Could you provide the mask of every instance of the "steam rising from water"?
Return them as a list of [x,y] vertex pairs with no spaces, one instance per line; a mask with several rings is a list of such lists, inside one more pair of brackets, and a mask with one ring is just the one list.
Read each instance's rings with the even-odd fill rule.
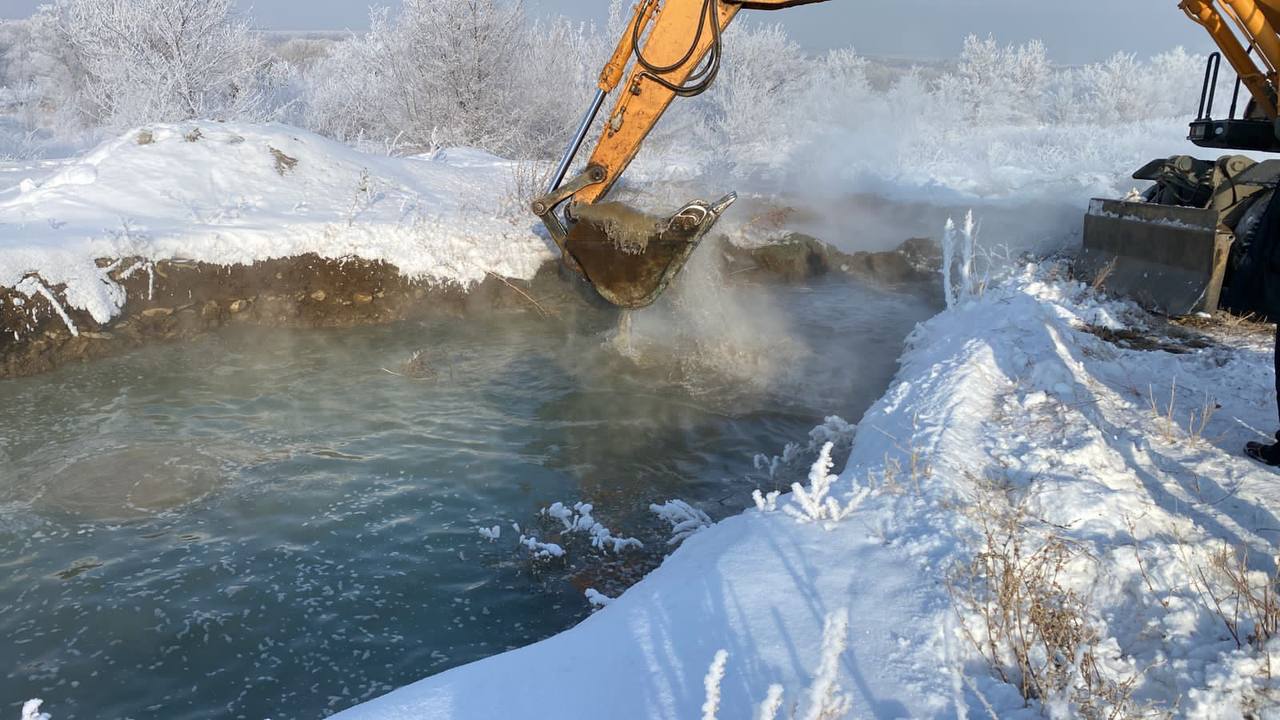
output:
[[792,332],[784,314],[775,304],[774,295],[752,285],[729,282],[712,247],[704,247],[695,252],[681,275],[658,303],[643,310],[624,314],[604,344],[641,367],[666,367],[674,379],[696,394],[731,389],[734,394],[771,395],[782,385],[796,380],[811,352],[806,343]]

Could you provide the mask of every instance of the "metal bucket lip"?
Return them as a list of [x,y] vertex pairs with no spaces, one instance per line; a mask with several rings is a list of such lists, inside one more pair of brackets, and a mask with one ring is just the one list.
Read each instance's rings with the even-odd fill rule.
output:
[[[738,197],[732,193],[715,202],[696,201],[689,203],[665,220],[655,218],[653,227],[642,243],[629,238],[621,242],[609,235],[610,229],[599,224],[590,212],[578,212],[579,220],[570,231],[564,247],[597,293],[611,304],[626,309],[639,309],[653,304],[678,276],[701,241]],[[646,216],[629,208],[642,223]]]

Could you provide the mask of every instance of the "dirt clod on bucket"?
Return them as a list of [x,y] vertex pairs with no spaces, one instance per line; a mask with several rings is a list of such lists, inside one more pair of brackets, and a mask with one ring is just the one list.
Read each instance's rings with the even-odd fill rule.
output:
[[601,230],[621,252],[631,255],[638,255],[644,253],[653,237],[660,235],[664,230],[665,221],[619,202],[607,202],[594,205],[584,205],[574,208],[579,221],[589,223]]

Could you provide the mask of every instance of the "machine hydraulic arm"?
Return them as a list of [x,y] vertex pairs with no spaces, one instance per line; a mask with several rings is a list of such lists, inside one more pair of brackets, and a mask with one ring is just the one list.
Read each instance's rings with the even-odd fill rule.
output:
[[[722,33],[742,9],[774,10],[826,0],[640,0],[612,55],[601,72],[596,93],[545,194],[535,200],[532,207],[560,249],[566,265],[583,275],[603,298],[621,307],[642,307],[655,301],[683,266],[696,245],[736,197],[731,194],[715,202],[691,202],[666,219],[659,219],[602,201],[638,153],[641,146],[675,98],[696,96],[710,87],[721,67]],[[609,94],[618,94],[583,171],[572,177],[568,175]]]

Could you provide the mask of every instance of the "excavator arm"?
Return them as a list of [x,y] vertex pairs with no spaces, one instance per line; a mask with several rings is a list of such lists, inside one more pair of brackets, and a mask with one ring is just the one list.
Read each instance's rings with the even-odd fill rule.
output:
[[[617,306],[628,308],[644,307],[655,301],[684,266],[693,250],[737,196],[730,194],[715,202],[691,202],[664,220],[603,200],[638,153],[641,146],[676,97],[693,97],[709,88],[720,69],[722,34],[742,9],[775,10],[826,0],[640,0],[615,50],[600,75],[597,91],[545,194],[534,201],[532,209],[548,229],[567,266],[583,275],[602,297]],[[610,93],[622,88],[583,171],[570,179],[567,175]]]

